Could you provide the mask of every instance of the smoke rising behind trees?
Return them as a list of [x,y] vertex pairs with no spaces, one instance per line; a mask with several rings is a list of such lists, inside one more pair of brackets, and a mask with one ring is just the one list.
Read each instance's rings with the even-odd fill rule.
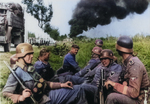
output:
[[83,30],[86,31],[91,28],[95,27],[98,25],[103,25],[110,24],[111,22],[111,18],[123,19],[128,15],[131,13],[136,13],[141,14],[147,9],[149,2],[146,0],[81,0],[77,5],[74,11],[72,18],[69,22],[70,26],[71,24],[70,31],[70,37],[75,37],[83,32]]

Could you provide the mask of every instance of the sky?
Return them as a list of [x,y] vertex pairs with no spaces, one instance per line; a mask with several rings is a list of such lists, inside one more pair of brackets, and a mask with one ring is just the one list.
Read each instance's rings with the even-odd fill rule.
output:
[[[93,38],[106,37],[107,35],[110,36],[115,36],[117,37],[121,35],[125,35],[134,36],[134,35],[140,33],[138,34],[150,35],[150,5],[147,10],[142,14],[136,14],[136,13],[128,15],[125,19],[117,20],[119,19],[113,18],[112,17],[112,22],[108,25],[100,26],[102,25],[97,25],[97,27],[96,28],[92,28],[86,32],[85,31],[81,34],[79,35],[82,35]],[[52,4],[53,10],[53,16],[50,23],[53,27],[58,29],[59,31],[60,35],[69,34],[70,32],[70,26],[68,23],[68,22],[72,17],[73,11],[80,0],[44,0],[44,4],[46,5],[48,4]],[[25,14],[26,31],[32,32],[36,34],[36,37],[43,37],[47,36],[47,35],[43,33],[42,29],[39,28],[37,24],[38,23],[36,19],[29,14]],[[12,1],[12,0],[1,0],[2,2],[6,2]],[[13,0],[13,3],[14,1],[20,3],[21,3],[21,0]]]

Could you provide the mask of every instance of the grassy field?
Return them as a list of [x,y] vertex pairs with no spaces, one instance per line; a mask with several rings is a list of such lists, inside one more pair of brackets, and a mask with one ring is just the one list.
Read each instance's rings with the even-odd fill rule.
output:
[[[68,42],[64,48],[63,43],[64,42],[59,42],[57,46],[51,46],[45,47],[51,50],[51,53],[49,61],[53,69],[56,70],[60,68],[62,65],[64,56],[69,50],[72,43],[79,45],[80,49],[76,57],[76,60],[81,68],[83,68],[87,63],[90,60],[91,56],[91,51],[94,46],[95,46],[94,41],[95,43],[95,39],[84,38],[80,39],[76,38],[73,42]],[[133,36],[134,48],[134,52],[139,58],[143,63],[145,66],[150,77],[150,38],[148,35],[147,37],[141,36],[135,36],[134,38]],[[2,91],[2,89],[4,86],[7,80],[8,76],[10,72],[4,64],[3,61],[4,60],[8,62],[11,55],[15,54],[15,52],[11,52],[7,53],[0,53],[0,91]],[[106,49],[111,49],[114,53],[114,55],[118,58],[118,62],[121,63],[122,58],[120,57],[116,51],[115,47],[116,41],[117,39],[113,37],[109,37],[104,39],[102,39],[104,43],[103,47],[101,48]],[[34,47],[34,52],[33,65],[37,59],[40,49],[44,47],[45,46],[42,46],[39,48],[35,46]],[[8,99],[5,98],[0,95],[0,104],[11,104],[12,102]]]

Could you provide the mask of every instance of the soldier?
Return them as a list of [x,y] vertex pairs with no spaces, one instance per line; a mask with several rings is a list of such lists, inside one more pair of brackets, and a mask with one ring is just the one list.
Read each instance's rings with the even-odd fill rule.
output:
[[95,42],[95,45],[101,48],[102,48],[103,44],[103,41],[101,39],[97,39]]
[[41,77],[48,81],[53,77],[54,77],[54,71],[50,65],[48,61],[49,59],[50,51],[48,49],[42,48],[44,49],[41,49],[38,57],[38,61],[35,62],[34,67],[37,72],[41,75]]
[[99,47],[94,47],[92,50],[92,55],[90,56],[92,56],[87,65],[88,66],[86,66],[81,70],[78,72],[74,74],[77,76],[82,77],[90,71],[94,69],[100,62],[100,58],[102,49]]
[[106,79],[105,80],[109,79],[110,80],[114,81],[115,82],[119,82],[119,78],[122,71],[122,67],[118,64],[114,62],[115,58],[116,58],[113,54],[113,52],[109,49],[106,49],[102,50],[100,59],[101,61],[101,65],[100,63],[98,68],[97,66],[97,70],[96,70],[94,78],[92,82],[91,83],[91,84],[96,86],[98,85],[100,80],[101,80],[101,70],[104,70],[104,75]]
[[80,66],[79,68],[78,64],[75,59],[75,55],[78,53],[79,47],[78,45],[72,45],[70,52],[66,55],[65,55],[63,63],[63,68],[59,69],[57,72],[57,74],[62,75],[72,75],[79,71],[80,71]]
[[[22,90],[18,85],[19,83],[18,82],[12,74],[12,72],[9,76],[6,84],[3,89],[3,95],[9,98],[14,102],[12,103],[19,103],[23,102],[24,103],[31,104],[31,101],[29,97],[32,93],[34,99],[40,104],[80,104],[87,103],[87,100],[85,99],[86,95],[87,94],[83,91],[89,91],[87,87],[86,89],[84,86],[75,85],[74,87],[71,82],[61,83],[57,83],[46,81],[35,71],[33,66],[31,64],[34,52],[31,44],[25,43],[20,43],[16,48],[16,56],[18,59],[16,63],[17,67],[15,68],[15,72],[18,77],[23,83],[25,85],[26,89]],[[90,87],[90,88],[96,92],[97,89]]]
[[[92,74],[90,75],[86,75],[86,79],[84,83],[88,83],[95,86],[99,88],[99,90],[101,90],[104,96],[104,99],[103,100],[105,100],[107,95],[110,93],[114,92],[113,91],[112,89],[107,90],[104,86],[104,81],[108,80],[108,79],[115,82],[119,82],[120,78],[120,75],[122,71],[122,67],[118,64],[115,62],[114,61],[116,57],[114,56],[112,51],[109,49],[105,49],[101,51],[101,55],[100,58],[101,62],[94,70],[93,68],[93,72],[95,69],[95,73],[94,71],[93,76],[94,77],[91,81]],[[99,99],[102,100],[101,98]]]
[[143,104],[144,96],[143,98],[144,93],[143,93],[146,88],[147,90],[147,88],[150,83],[148,79],[148,76],[145,67],[141,61],[140,62],[139,58],[133,55],[133,42],[131,38],[127,36],[122,36],[117,40],[116,49],[117,50],[119,55],[122,56],[123,60],[124,69],[125,71],[124,76],[124,80],[122,84],[117,83],[113,81],[108,80],[105,84],[105,85],[107,89],[109,84],[110,84],[116,92],[114,93],[109,94],[106,100],[106,104]]

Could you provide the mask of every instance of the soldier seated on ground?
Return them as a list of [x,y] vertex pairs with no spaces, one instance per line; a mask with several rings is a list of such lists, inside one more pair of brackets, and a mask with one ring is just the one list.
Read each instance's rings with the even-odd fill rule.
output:
[[35,69],[38,73],[39,75],[40,73],[41,77],[48,81],[50,81],[51,78],[54,77],[54,71],[50,65],[49,61],[48,63],[50,52],[48,49],[42,48],[44,49],[41,49],[38,57],[38,61],[35,62],[34,67]]
[[28,104],[32,104],[30,97],[32,93],[34,99],[40,104],[81,104],[88,103],[88,99],[90,102],[90,103],[94,104],[94,98],[91,99],[89,96],[91,96],[96,97],[94,96],[97,92],[97,90],[95,87],[87,85],[75,85],[73,86],[71,82],[62,83],[58,83],[47,81],[44,80],[34,69],[34,68],[31,63],[32,63],[33,54],[34,52],[31,44],[25,43],[20,43],[16,48],[16,56],[18,59],[16,63],[16,67],[17,66],[14,71],[18,77],[22,82],[26,88],[27,89],[22,89],[15,77],[11,73],[9,76],[5,86],[4,87],[2,92],[4,96],[8,97],[9,98],[15,103],[20,103],[22,102]]
[[68,75],[73,75],[77,72],[80,71],[80,66],[79,68],[77,61],[76,63],[75,55],[77,55],[79,48],[79,46],[74,44],[73,44],[70,51],[67,55],[65,55],[63,63],[63,67],[58,70],[57,73],[59,75],[63,75],[61,76]]
[[[122,71],[122,67],[118,64],[113,61],[115,59],[113,58],[117,58],[113,55],[113,52],[109,49],[105,49],[101,51],[101,55],[100,57],[101,63],[97,66],[95,70],[96,70],[94,76],[93,80],[91,82],[91,78],[89,82],[89,78],[91,77],[91,75],[87,76],[87,78],[84,83],[88,83],[92,85],[99,87],[97,88],[101,88],[103,87],[105,96],[104,95],[105,99],[107,95],[113,91],[112,89],[108,91],[103,85],[102,87],[102,83],[100,83],[104,80],[108,80],[108,79],[115,82],[119,82],[120,80],[120,76]],[[102,74],[103,74],[103,78],[105,79],[102,79]],[[103,73],[100,73],[102,72],[103,70]]]
[[[106,100],[106,104],[144,104],[144,97],[145,95],[144,90],[148,90],[147,89],[150,83],[148,79],[148,75],[144,65],[143,64],[139,59],[139,58],[133,55],[133,42],[131,38],[127,36],[122,36],[117,40],[116,49],[117,50],[119,55],[122,56],[123,60],[123,70],[125,70],[124,76],[123,79],[123,83],[121,84],[114,81],[108,80],[105,84],[105,85],[108,89],[108,85],[114,86],[113,87],[113,89],[117,92],[109,94]],[[118,91],[120,93],[117,93]]]

